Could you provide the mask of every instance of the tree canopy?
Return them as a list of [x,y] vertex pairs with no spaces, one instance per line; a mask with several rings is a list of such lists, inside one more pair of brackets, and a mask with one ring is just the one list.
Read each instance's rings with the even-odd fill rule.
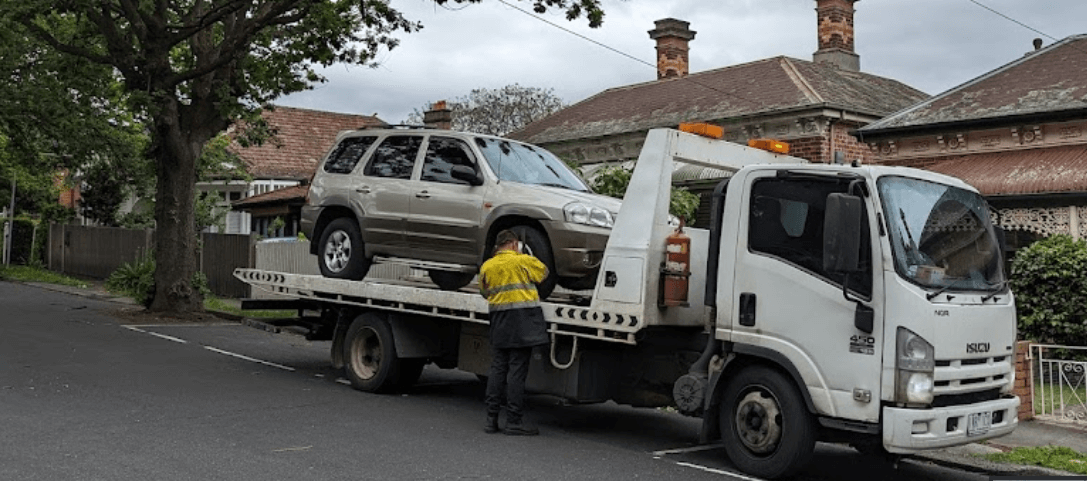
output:
[[[545,117],[565,107],[563,100],[554,94],[554,90],[536,87],[524,87],[516,84],[496,89],[481,88],[472,90],[468,95],[447,101],[447,107],[451,110],[453,130],[473,132],[499,136],[503,136],[523,128],[532,122]],[[431,109],[429,105],[420,110],[416,109],[408,116],[407,123],[422,123],[425,110]]]
[[[151,138],[149,153],[154,162],[156,183],[155,295],[149,309],[180,314],[203,310],[200,292],[191,284],[197,267],[197,244],[193,218],[198,159],[206,142],[241,118],[259,124],[258,108],[284,94],[304,90],[324,80],[316,69],[336,62],[371,66],[380,50],[397,46],[396,34],[413,32],[422,26],[404,17],[385,0],[19,0],[0,3],[0,18],[19,23],[43,48],[42,52],[61,61],[93,66],[118,75],[127,107],[143,122]],[[530,0],[537,13],[552,8],[565,10],[568,19],[587,18],[591,26],[598,26],[604,17],[599,0]],[[70,93],[91,106],[94,102],[82,97],[84,86],[72,79],[64,79],[54,94]],[[477,3],[483,0],[433,0],[437,3]]]

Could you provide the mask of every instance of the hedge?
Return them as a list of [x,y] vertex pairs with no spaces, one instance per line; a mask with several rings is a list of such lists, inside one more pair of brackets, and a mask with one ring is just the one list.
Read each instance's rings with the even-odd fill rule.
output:
[[1036,242],[1018,251],[1013,259],[1010,285],[1015,295],[1018,316],[1019,338],[1036,342],[1075,346],[1087,346],[1087,268],[1087,241],[1073,239],[1066,235],[1055,235]]

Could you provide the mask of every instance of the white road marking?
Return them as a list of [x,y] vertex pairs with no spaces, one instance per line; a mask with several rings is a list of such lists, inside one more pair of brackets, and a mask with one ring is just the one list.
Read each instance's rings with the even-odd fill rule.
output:
[[688,467],[716,474],[726,475],[747,481],[766,481],[764,479],[748,476],[740,473],[707,467],[685,462],[675,462],[675,464],[686,467]]
[[280,449],[276,449],[272,451],[277,453],[282,452],[288,452],[305,451],[309,450],[313,448],[312,444],[311,446],[293,447],[284,448]]
[[697,452],[716,449],[723,447],[723,444],[710,444],[704,445],[690,447],[656,451],[651,453],[658,457],[673,454],[681,454],[693,452]]
[[145,330],[132,326],[122,326],[126,328],[133,331],[151,335],[159,338],[187,345],[188,341],[174,337]]
[[257,359],[239,354],[230,352],[209,346],[202,346],[206,349],[211,351],[240,359],[265,365],[293,372],[295,369],[291,367]]
[[336,382],[341,384],[350,386],[351,384],[352,383],[348,380],[344,378],[338,378],[336,381]]
[[[293,372],[295,369],[291,367],[278,364],[223,350],[209,346],[203,346],[204,348],[213,352],[252,362]],[[146,330],[133,326],[126,325],[121,327],[134,331],[154,336],[163,339],[183,344],[188,344],[186,340]],[[156,327],[154,326],[142,326],[145,327]]]

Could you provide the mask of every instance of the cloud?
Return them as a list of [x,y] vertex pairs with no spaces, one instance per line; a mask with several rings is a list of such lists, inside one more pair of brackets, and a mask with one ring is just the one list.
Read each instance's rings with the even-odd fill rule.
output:
[[[591,30],[584,19],[568,22],[559,11],[541,16],[561,29],[493,0],[451,9],[436,6],[432,0],[394,0],[391,5],[424,24],[422,32],[402,36],[400,48],[380,54],[381,66],[375,69],[337,65],[323,71],[330,81],[312,90],[285,97],[277,103],[305,108],[379,115],[384,121],[401,122],[410,112],[431,102],[464,96],[476,87],[496,88],[516,83],[526,86],[551,88],[568,103],[577,102],[608,88],[655,80],[655,45],[647,33],[655,20],[671,17],[690,22],[697,35],[690,45],[691,71],[703,71],[780,55],[809,60],[817,47],[815,2],[806,0],[739,0],[605,1],[605,25]],[[939,93],[1011,61],[1031,50],[1031,39],[1042,36],[965,0],[859,1],[856,5],[856,47],[862,70],[901,81],[931,94]],[[1051,0],[1027,3],[1020,0],[977,0],[1056,38],[1085,32],[1080,19],[1087,18],[1087,3],[1080,0]],[[525,10],[531,10],[528,1],[507,0]],[[564,30],[588,37],[611,48],[602,47]],[[634,61],[613,49],[639,59]]]

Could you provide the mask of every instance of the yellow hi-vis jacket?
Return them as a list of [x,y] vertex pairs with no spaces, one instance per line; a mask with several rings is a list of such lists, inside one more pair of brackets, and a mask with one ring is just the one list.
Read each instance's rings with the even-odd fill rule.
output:
[[482,265],[479,276],[479,287],[481,295],[488,300],[491,311],[498,311],[539,306],[539,297],[535,284],[542,282],[548,274],[546,266],[538,259],[530,255],[522,254],[509,250],[501,250]]

